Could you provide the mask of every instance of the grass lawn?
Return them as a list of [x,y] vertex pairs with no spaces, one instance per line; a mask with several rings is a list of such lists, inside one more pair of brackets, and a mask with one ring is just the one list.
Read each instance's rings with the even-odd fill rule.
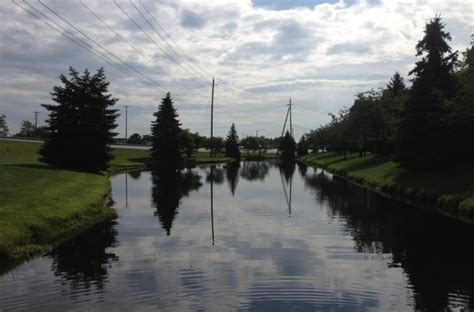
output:
[[396,197],[403,197],[415,202],[422,202],[443,213],[463,219],[469,219],[474,223],[474,164],[464,164],[445,169],[441,169],[423,173],[411,173],[399,167],[399,165],[387,156],[371,155],[360,157],[356,154],[349,154],[345,160],[341,154],[327,152],[322,154],[312,154],[302,158],[305,162],[326,168],[336,173],[381,192]]
[[[113,219],[115,215],[114,210],[103,205],[110,190],[109,175],[121,171],[143,168],[150,158],[150,150],[128,149],[113,149],[114,158],[107,173],[101,174],[96,174],[51,168],[37,160],[40,143],[13,141],[0,139],[0,254],[21,258],[52,244],[70,238],[100,222]],[[196,163],[224,162],[232,159],[222,156],[210,158],[207,153],[195,153]]]

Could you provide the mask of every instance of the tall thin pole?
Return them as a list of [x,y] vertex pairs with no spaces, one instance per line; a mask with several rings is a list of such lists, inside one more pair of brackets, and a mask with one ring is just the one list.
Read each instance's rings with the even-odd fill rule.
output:
[[37,111],[34,112],[35,116],[35,130],[37,127],[37,123],[38,125],[37,121],[39,112]]
[[125,105],[125,140],[129,139],[128,138],[128,132],[127,134],[128,128],[128,105]]
[[216,244],[215,243],[214,223],[214,219],[213,204],[213,189],[214,171],[213,173],[214,166],[211,166],[211,173],[210,192],[211,210],[211,227],[212,241],[212,245]]
[[290,124],[290,133],[291,137],[293,137],[293,133],[292,118],[292,107],[291,96],[289,99],[289,108]]
[[213,117],[214,99],[214,91],[215,81],[213,77],[212,82],[212,86],[211,105],[211,115],[210,138],[210,157],[214,156],[213,155]]

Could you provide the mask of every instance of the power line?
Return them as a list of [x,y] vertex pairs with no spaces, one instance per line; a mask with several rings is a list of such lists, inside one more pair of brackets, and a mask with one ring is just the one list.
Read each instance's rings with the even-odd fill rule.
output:
[[[88,6],[81,0],[78,1],[97,19],[103,24],[110,30],[119,37],[122,41],[126,42],[128,46],[138,53],[143,57],[153,61],[150,57],[144,54],[137,48],[121,35],[112,27],[108,24],[99,16]],[[187,85],[180,81],[175,78],[167,72],[163,70],[163,69],[159,67],[159,71],[171,78],[174,81],[193,92],[202,96],[203,94],[193,89]]]
[[[112,61],[110,61],[94,48],[88,44],[83,40],[75,36],[69,31],[55,22],[38,10],[26,2],[23,2],[27,5],[32,9],[38,13],[43,16],[59,28],[55,27],[36,14],[20,5],[13,0],[12,1],[13,3],[51,28],[71,41],[102,60],[128,76],[146,85],[147,83],[140,79],[135,76]],[[60,27],[63,31],[58,30]],[[65,34],[67,33],[72,35]]]
[[39,3],[48,10],[63,21],[64,22],[77,31],[82,35],[88,39],[103,50],[108,54],[117,60],[121,63],[126,65],[129,68],[145,79],[150,81],[155,84],[159,87],[166,91],[166,88],[159,83],[152,79],[148,77],[120,58],[115,55],[115,54],[111,52],[84,32],[68,21],[64,18],[58,13],[45,4],[40,0],[38,0],[38,4]]
[[[190,69],[194,71],[197,75],[207,81],[207,78],[205,78],[201,77],[201,73],[197,71],[189,64],[187,60],[180,55],[167,41],[156,29],[141,12],[135,4],[130,0],[130,2],[135,9],[146,22],[150,27],[162,40],[177,56],[187,64]],[[146,8],[143,4],[143,3],[140,2],[143,8],[145,9],[155,22],[157,22],[157,21]],[[163,29],[163,28],[160,24],[160,28]],[[168,37],[170,38],[169,34]]]
[[[176,61],[176,59],[169,54],[151,37],[134,19],[118,4],[116,0],[112,0],[118,8],[122,11],[122,13],[126,15],[135,26],[153,42],[162,52],[176,64],[182,68],[189,74],[193,76],[195,76],[195,75],[189,72],[183,65]],[[204,81],[207,86],[208,82],[208,81],[204,80]],[[199,77],[198,77],[201,81],[203,79]]]

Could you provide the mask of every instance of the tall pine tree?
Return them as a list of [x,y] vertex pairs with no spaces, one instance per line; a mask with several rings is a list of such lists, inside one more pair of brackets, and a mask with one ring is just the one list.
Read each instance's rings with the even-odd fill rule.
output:
[[409,73],[414,75],[413,84],[400,125],[398,158],[406,168],[413,170],[427,170],[444,163],[447,153],[445,144],[449,131],[446,126],[447,116],[446,108],[449,100],[456,95],[457,84],[454,74],[454,68],[457,61],[457,52],[452,53],[448,43],[451,39],[450,34],[444,31],[445,24],[441,22],[441,18],[437,16],[426,25],[424,38],[416,45],[417,56],[422,56],[421,60],[417,62],[415,68]]
[[116,110],[110,108],[118,101],[108,93],[108,83],[103,68],[99,69],[96,74],[92,75],[86,69],[81,76],[74,68],[70,67],[69,71],[70,79],[63,75],[59,76],[63,86],[56,86],[51,94],[52,100],[59,105],[42,104],[49,112],[49,117],[45,142],[40,151],[41,161],[61,167],[95,172],[106,169],[108,161],[112,159],[110,144],[113,142],[113,137],[117,134],[111,131],[118,126],[115,122],[118,115]]
[[239,142],[239,138],[234,124],[232,124],[224,144],[225,148],[225,156],[233,158],[237,160],[240,160],[241,154],[240,156]]
[[177,112],[173,105],[173,102],[169,92],[162,101],[157,112],[153,114],[156,118],[152,123],[151,129],[152,137],[152,147],[151,152],[154,165],[156,165],[164,169],[176,170],[180,165],[182,160],[180,148],[180,138],[181,130]]

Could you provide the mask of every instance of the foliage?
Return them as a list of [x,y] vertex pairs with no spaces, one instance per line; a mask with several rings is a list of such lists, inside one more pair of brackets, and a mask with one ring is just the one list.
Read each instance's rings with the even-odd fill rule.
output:
[[137,133],[134,133],[128,138],[127,143],[132,144],[141,144],[143,143],[143,139],[141,135]]
[[163,98],[157,112],[153,114],[156,118],[152,123],[151,129],[152,137],[152,147],[151,151],[153,162],[158,165],[170,168],[178,168],[181,162],[180,138],[181,132],[180,123],[178,120],[178,115],[173,105],[173,102],[169,93],[167,93],[166,97]]
[[203,139],[197,132],[193,133],[188,129],[185,129],[181,131],[180,136],[180,140],[181,150],[187,157],[191,157],[193,153],[197,152],[198,148],[202,145]]
[[300,138],[300,140],[297,145],[297,155],[300,157],[308,154],[308,141],[306,137],[308,136],[304,135]]
[[280,142],[279,149],[278,147],[279,153],[279,159],[284,162],[294,162],[295,158],[296,147],[296,143],[293,138],[288,131],[286,133]]
[[225,148],[225,156],[233,158],[239,160],[240,158],[239,138],[234,124],[232,124],[224,144]]
[[8,126],[7,128],[6,117],[5,115],[0,115],[0,137],[4,137],[8,135],[9,131]]
[[111,131],[118,126],[115,121],[118,116],[117,110],[109,109],[118,101],[107,93],[109,84],[106,80],[103,68],[99,69],[96,74],[92,75],[86,69],[81,77],[76,70],[70,67],[69,71],[70,79],[61,74],[60,79],[64,86],[57,86],[53,88],[52,100],[59,105],[42,104],[49,112],[49,116],[45,143],[40,150],[41,161],[64,168],[76,169],[95,172],[106,169],[108,161],[112,159],[111,149],[108,145],[113,142],[113,137],[117,134]]
[[431,170],[436,167],[452,165],[458,162],[468,161],[474,159],[474,94],[473,53],[472,46],[464,52],[465,59],[460,65],[457,61],[457,52],[452,53],[448,43],[451,37],[443,30],[445,26],[437,16],[426,25],[425,36],[416,47],[418,56],[423,56],[411,72],[414,76],[412,88],[407,88],[402,76],[396,71],[384,89],[362,92],[357,95],[352,106],[348,109],[341,110],[337,116],[330,113],[332,120],[307,134],[309,147],[314,151],[335,151],[346,155],[351,152],[358,152],[361,157],[369,152],[387,155],[395,155],[404,167],[413,171]]
[[28,138],[34,138],[43,139],[47,137],[48,132],[48,128],[45,126],[35,127],[35,126],[32,122],[25,120],[21,123],[20,133],[19,131],[15,136],[17,137]]
[[400,126],[398,158],[405,167],[414,170],[427,170],[449,161],[450,152],[446,150],[446,144],[450,139],[449,130],[447,126],[449,107],[449,100],[455,96],[457,88],[457,82],[454,74],[454,70],[457,60],[457,52],[452,53],[448,43],[451,39],[451,35],[443,30],[445,25],[439,17],[435,17],[426,25],[424,38],[416,45],[417,56],[422,56],[421,60],[417,62],[415,68],[409,73],[414,75],[413,83]]

